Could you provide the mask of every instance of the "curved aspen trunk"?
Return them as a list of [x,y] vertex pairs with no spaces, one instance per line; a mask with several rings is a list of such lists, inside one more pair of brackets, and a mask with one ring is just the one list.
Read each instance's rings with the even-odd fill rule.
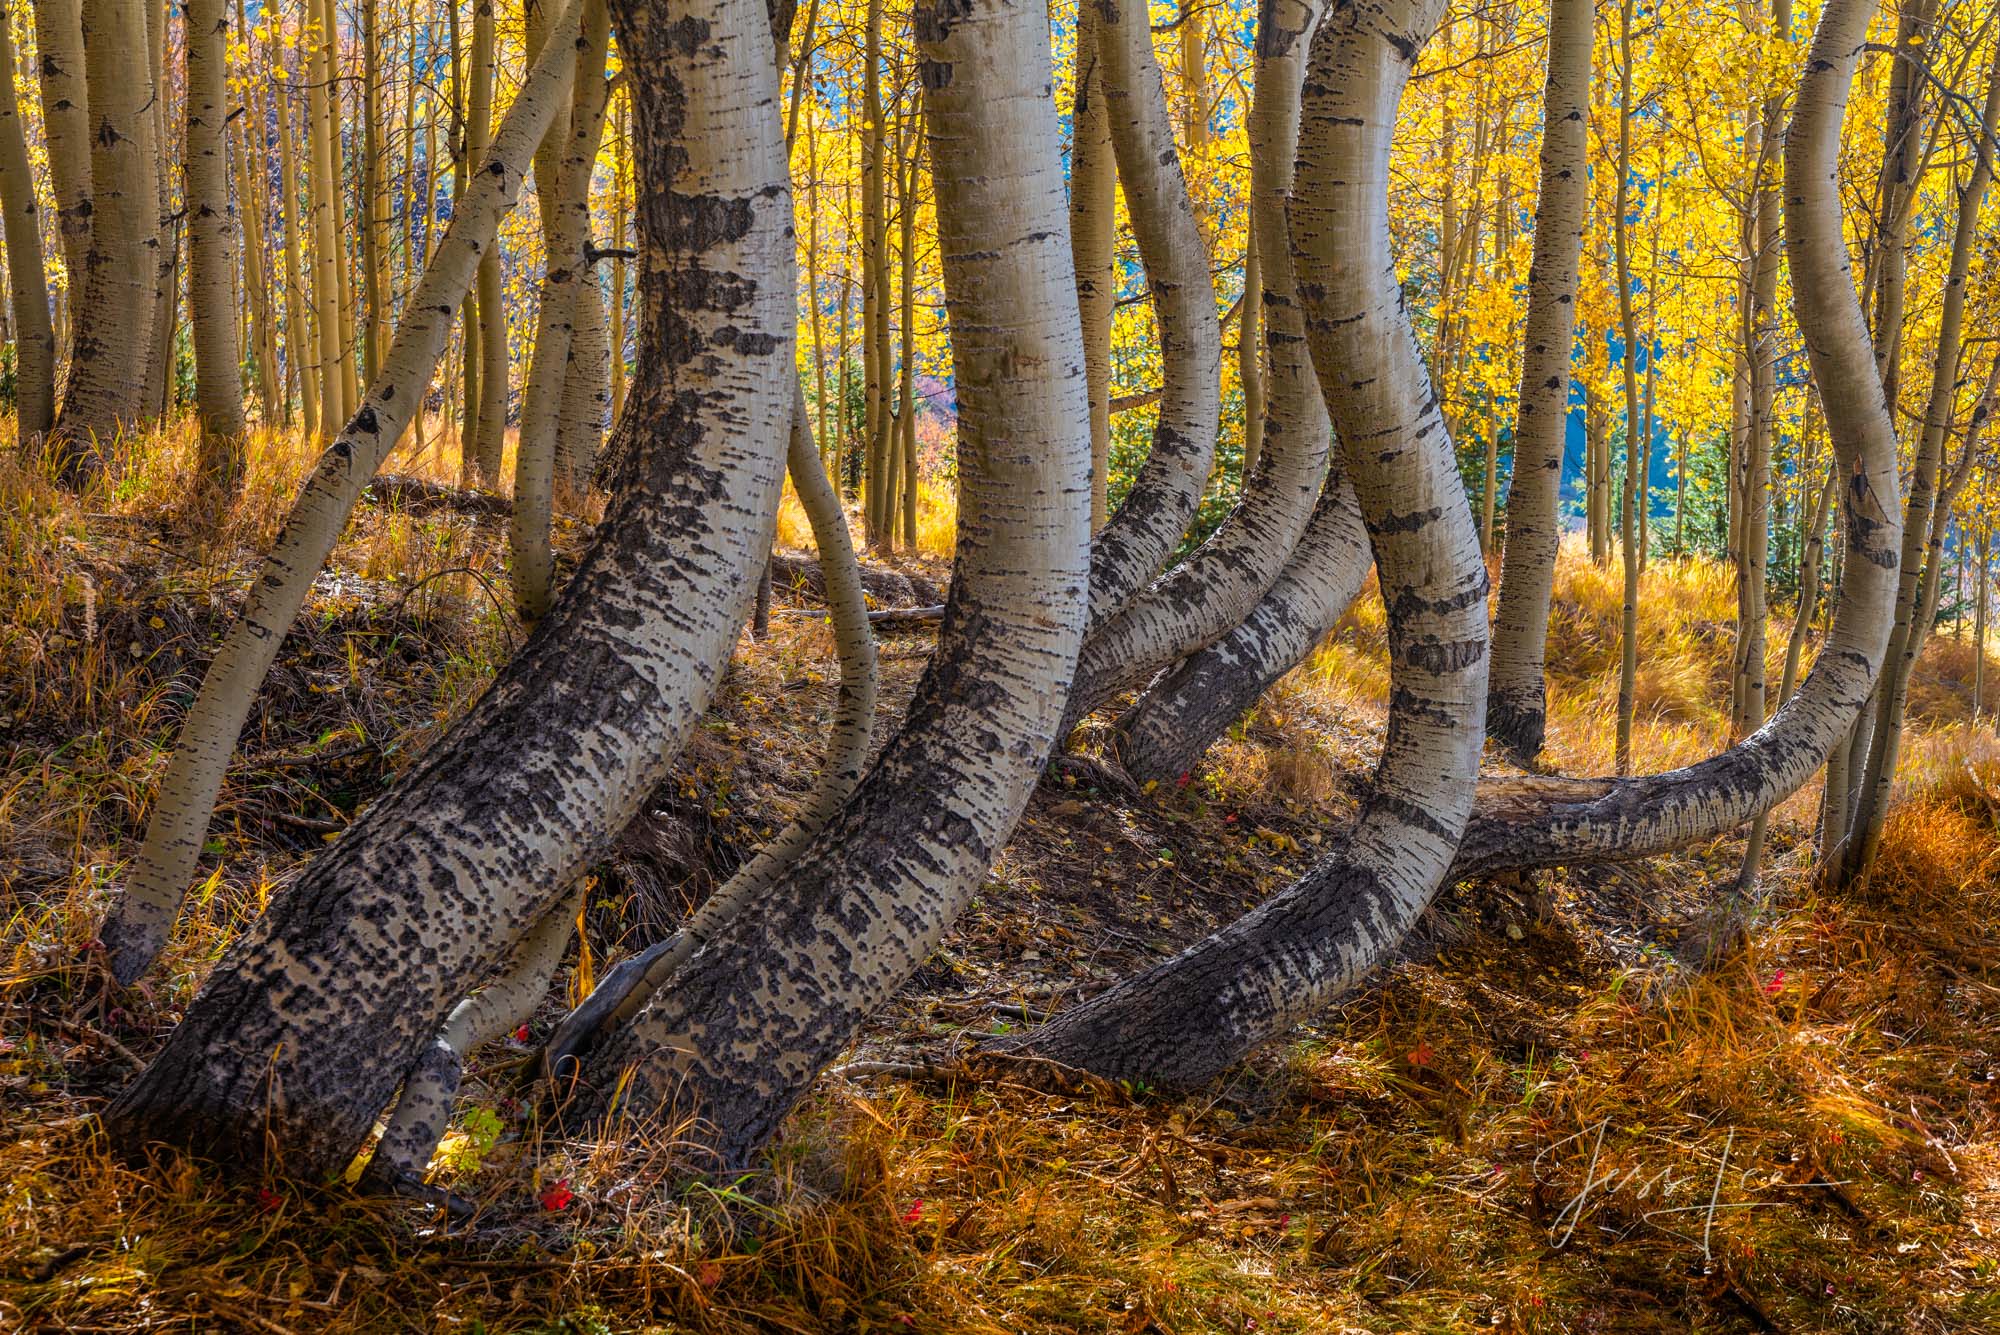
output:
[[1957,396],[1970,263],[1980,215],[1993,172],[1993,139],[2000,126],[2000,56],[1996,56],[1980,121],[1973,168],[1959,196],[1959,206],[1945,286],[1923,428],[1911,483],[1903,537],[1903,567],[1895,627],[1890,638],[1886,668],[1877,695],[1871,743],[1842,872],[1849,879],[1867,874],[1878,854],[1897,765],[1911,670],[1930,628],[1921,608],[1927,599],[1934,604],[1943,569],[1935,558],[1925,562],[1926,547],[1941,551],[1944,528],[1949,519],[1951,499],[1939,491],[1938,479]]
[[[791,211],[764,8],[757,0],[702,0],[660,7],[616,4],[622,51],[647,77],[634,83],[643,163],[644,353],[625,425],[636,437],[593,545],[556,604],[465,721],[308,869],[225,957],[158,1059],[118,1100],[108,1118],[122,1139],[166,1138],[241,1164],[262,1161],[267,1135],[287,1152],[287,1171],[312,1173],[342,1166],[363,1141],[401,1076],[470,987],[502,963],[525,925],[540,921],[637,811],[706,705],[742,619],[773,532],[794,373]],[[553,28],[537,74],[565,67],[577,33],[574,3]],[[554,106],[499,135],[524,165]],[[552,102],[562,81],[551,77],[539,91]]]
[[16,327],[17,369],[16,409],[18,442],[25,443],[45,434],[54,423],[55,339],[44,270],[38,208],[17,99],[11,12],[0,8],[0,211],[3,215],[10,298]]
[[946,7],[919,6],[915,16],[960,411],[960,528],[954,577],[936,654],[900,730],[847,804],[755,912],[736,916],[601,1053],[590,1101],[603,1114],[624,1069],[632,1072],[624,1103],[649,1116],[672,1108],[704,1119],[697,1139],[726,1163],[740,1163],[775,1133],[785,1113],[866,1016],[909,978],[968,900],[1019,818],[1050,745],[1085,620],[1088,556],[1088,410],[1051,81],[1046,9],[1016,0],[958,0]]
[[[1269,263],[1263,264],[1272,354],[1272,386],[1263,433],[1263,456],[1228,518],[1200,548],[1108,619],[1096,618],[1079,660],[1062,733],[1119,692],[1144,684],[1157,672],[1227,633],[1255,607],[1300,539],[1326,475],[1331,431],[1310,361],[1297,294],[1285,208],[1292,191],[1299,122],[1299,91],[1315,10],[1302,0],[1264,0],[1257,46],[1256,97],[1250,117],[1253,230]],[[1240,338],[1256,342],[1248,301]]]
[[[257,691],[355,503],[408,421],[449,337],[453,309],[469,286],[481,252],[489,248],[500,218],[513,205],[534,143],[554,112],[561,90],[560,76],[573,54],[573,38],[538,62],[510,109],[491,153],[474,176],[407,307],[384,364],[384,376],[309,475],[238,620],[231,627],[184,721],[173,758],[158,785],[144,844],[101,931],[117,977],[128,983],[140,975],[163,946],[194,869],[226,766]],[[575,0],[566,19],[573,34]]]
[[145,8],[138,0],[84,0],[82,16],[90,121],[89,244],[85,254],[82,290],[73,307],[70,361],[58,414],[54,452],[65,480],[79,481],[99,468],[97,449],[145,415],[160,251],[159,174]]
[[1897,442],[1852,278],[1842,230],[1837,180],[1839,138],[1850,82],[1876,0],[1828,0],[1801,75],[1785,150],[1785,223],[1796,319],[1806,343],[1840,473],[1847,545],[1842,596],[1833,626],[1804,685],[1762,728],[1736,746],[1680,771],[1628,779],[1533,779],[1484,785],[1452,870],[1453,877],[1571,862],[1630,860],[1666,852],[1724,833],[1770,810],[1807,781],[1854,722],[1878,676],[1895,611],[1902,519],[1897,500]]
[[44,138],[57,215],[57,226],[74,310],[87,270],[87,250],[90,243],[90,129],[80,0],[34,0],[33,7]]
[[1115,311],[1116,171],[1105,104],[1102,62],[1097,52],[1097,6],[1086,2],[1079,7],[1076,32],[1076,71],[1071,120],[1072,142],[1069,177],[1069,223],[1090,401],[1092,458],[1091,489],[1093,534],[1102,528],[1109,518],[1108,487],[1111,430],[1109,404],[1111,327]]
[[806,808],[707,900],[672,936],[618,964],[563,1022],[544,1050],[545,1071],[561,1075],[595,1038],[622,1025],[730,920],[768,893],[852,795],[867,769],[879,688],[879,665],[857,558],[843,508],[825,472],[814,443],[801,384],[795,404],[786,464],[815,538],[842,677],[822,772]]
[[1085,0],[1096,7],[1093,24],[1118,175],[1152,295],[1163,364],[1163,389],[1151,451],[1122,504],[1097,534],[1091,551],[1090,628],[1108,621],[1161,569],[1193,518],[1212,465],[1220,410],[1221,339],[1206,245],[1196,220],[1177,152],[1161,74],[1145,8],[1108,0]]
[[245,465],[246,436],[237,323],[235,277],[237,218],[231,205],[226,131],[228,14],[225,0],[188,0],[186,40],[186,205],[189,216],[190,261],[189,286],[200,435],[199,473],[206,504],[226,506],[240,486]]
[[1494,621],[1493,658],[1486,717],[1488,733],[1521,760],[1533,760],[1543,749],[1546,727],[1545,654],[1552,588],[1561,530],[1558,511],[1570,389],[1580,262],[1588,197],[1587,148],[1593,13],[1592,0],[1552,0],[1544,102],[1544,130],[1540,153],[1540,188],[1533,242],[1511,478],[1507,498],[1500,584]]
[[1444,0],[1335,0],[1320,24],[1305,85],[1298,187],[1289,215],[1314,362],[1375,553],[1391,624],[1392,704],[1383,758],[1357,821],[1333,854],[1291,887],[1185,952],[1029,1033],[1014,1046],[1113,1078],[1136,1078],[1183,1088],[1205,1082],[1351,985],[1395,947],[1439,885],[1471,806],[1482,742],[1487,650],[1487,573],[1449,437],[1408,321],[1390,247],[1387,200],[1390,149],[1396,115],[1415,57],[1444,11]]
[[575,80],[570,113],[556,119],[569,125],[569,134],[549,151],[546,137],[537,163],[550,165],[544,212],[547,258],[535,343],[523,402],[517,450],[510,537],[510,581],[518,614],[530,623],[545,615],[553,598],[554,565],[550,537],[555,485],[556,440],[578,296],[594,282],[586,250],[590,241],[589,182],[608,100],[603,73],[610,25],[603,0],[582,0],[584,10],[574,66],[589,75]]
[[1359,591],[1373,562],[1367,535],[1353,491],[1336,462],[1305,532],[1280,574],[1252,612],[1235,629],[1157,678],[1114,726],[1114,747],[1121,766],[1137,782],[1166,782],[1193,771],[1204,751],[1279,678],[1304,659],[1336,624]]

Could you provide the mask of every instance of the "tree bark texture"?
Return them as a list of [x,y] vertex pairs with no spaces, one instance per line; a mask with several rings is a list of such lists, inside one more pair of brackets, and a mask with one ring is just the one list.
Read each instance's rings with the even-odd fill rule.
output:
[[1051,743],[1086,618],[1089,527],[1089,418],[1043,7],[1014,0],[956,1],[947,7],[919,6],[915,19],[960,411],[960,526],[955,569],[937,652],[899,730],[846,806],[754,912],[739,913],[603,1051],[592,1100],[601,1113],[625,1069],[632,1072],[625,1104],[643,1114],[690,1113],[702,1120],[696,1138],[725,1163],[741,1163],[770,1137],[819,1069],[849,1042],[857,1025],[919,967],[976,888],[1018,820]]
[[1116,614],[1165,564],[1195,514],[1212,465],[1220,410],[1221,340],[1205,241],[1196,220],[1174,140],[1162,77],[1144,8],[1109,0],[1087,0],[1097,6],[1094,23],[1108,118],[1119,177],[1153,299],[1163,366],[1163,389],[1151,451],[1122,504],[1097,534],[1092,550],[1090,620],[1093,629]]
[[[1253,228],[1271,262],[1264,266],[1273,373],[1260,465],[1244,484],[1238,504],[1201,547],[1108,618],[1097,618],[1081,655],[1064,722],[1070,727],[1119,692],[1144,684],[1157,672],[1227,633],[1255,607],[1300,539],[1326,475],[1331,430],[1309,359],[1284,210],[1292,192],[1299,121],[1299,93],[1314,10],[1299,0],[1266,0],[1260,20],[1255,101],[1250,116]],[[1246,302],[1241,338],[1255,340]]]
[[1444,12],[1444,0],[1335,0],[1316,34],[1304,89],[1298,184],[1289,217],[1313,359],[1373,547],[1391,623],[1392,703],[1382,761],[1355,825],[1331,855],[1298,882],[1205,941],[1024,1036],[1019,1047],[1103,1075],[1187,1088],[1211,1078],[1351,985],[1395,947],[1439,885],[1471,806],[1481,747],[1487,655],[1486,568],[1446,427],[1409,323],[1390,248],[1387,203],[1390,149],[1397,110],[1417,54]]

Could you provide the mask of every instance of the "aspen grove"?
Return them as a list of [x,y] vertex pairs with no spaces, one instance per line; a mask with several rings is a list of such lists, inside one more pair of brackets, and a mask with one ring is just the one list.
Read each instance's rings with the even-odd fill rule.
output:
[[[1748,1004],[1784,1006],[1787,972],[1758,964],[1789,912],[1825,916],[1904,884],[1933,774],[1966,793],[1979,849],[2000,848],[1986,665],[2000,375],[2000,13],[1984,0],[1154,0],[664,0],[39,0],[0,11],[0,218],[4,218],[5,594],[6,1053],[101,1042],[120,1064],[68,1118],[122,1171],[316,1183],[476,1230],[507,1195],[570,1211],[588,1161],[628,1212],[713,1182],[751,1202],[689,1255],[728,1255],[826,1137],[826,1092],[871,1082],[1208,1110],[1315,1053],[1357,1004],[1490,931],[1529,950],[1562,922],[1633,982],[1620,1015],[1679,1015],[1740,973]],[[1723,1326],[1794,1329],[1846,1300],[1715,1236],[1720,1186],[1682,1246]],[[1991,1170],[1992,1113],[1905,1099],[1878,1123]],[[1438,1145],[1472,1134],[1428,1039],[1390,1040],[1388,1089],[1432,1109]],[[214,1328],[371,1328],[336,1290],[316,1307],[216,1298]],[[1545,1318],[1527,1298],[1379,1328],[1597,1329],[1588,1298]],[[1173,1284],[1102,1319],[1106,1329],[1247,1329]],[[1936,994],[1951,1015],[1988,1014],[1999,964],[1974,926]],[[1032,952],[968,973],[1002,901],[1038,924]],[[52,1267],[0,1313],[81,1322]],[[1179,1209],[1173,1135],[1153,1130],[1132,1163]],[[1567,1249],[1588,1202],[1546,1195],[1522,1208]],[[1836,1197],[1835,1139],[1773,1156]],[[1512,1095],[1533,1133],[1539,1049],[1523,1037]],[[1993,903],[1987,861],[1924,912]],[[1914,1329],[1974,1329],[1985,1319],[1934,1294]],[[1779,1084],[1774,1117],[1861,1099]],[[1795,1024],[1872,964],[1799,991]],[[561,1143],[562,1179],[504,1146]],[[1077,942],[1070,973],[1035,973],[1055,940]],[[692,1295],[735,1276],[686,1261]],[[1956,1081],[1993,1078],[1968,1047]]]

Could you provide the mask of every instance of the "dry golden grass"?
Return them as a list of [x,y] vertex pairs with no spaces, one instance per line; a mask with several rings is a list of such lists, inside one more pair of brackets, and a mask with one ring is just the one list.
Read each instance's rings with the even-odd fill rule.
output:
[[[765,1173],[664,1188],[672,1137],[597,1140],[534,1119],[499,1078],[513,1044],[482,1053],[436,1172],[483,1210],[454,1229],[421,1207],[273,1177],[235,1183],[165,1152],[133,1161],[108,1152],[93,1113],[164,1036],[217,956],[317,847],[479,690],[512,634],[479,583],[500,578],[503,535],[492,523],[366,504],[343,539],[231,775],[212,856],[159,978],[129,994],[108,987],[90,937],[133,842],[188,685],[245,580],[243,545],[271,532],[309,451],[274,439],[253,456],[251,486],[224,533],[199,543],[174,529],[173,467],[142,455],[116,485],[78,501],[0,462],[0,1329],[39,1331],[835,1332],[1972,1331],[2000,1329],[2000,1003],[2000,746],[1952,712],[1952,667],[1905,750],[1902,796],[1874,883],[1840,898],[1803,882],[1804,798],[1775,827],[1774,906],[1746,950],[1713,973],[1684,980],[1660,964],[1677,924],[1732,874],[1740,839],[1641,869],[1549,877],[1544,912],[1493,886],[1450,896],[1425,932],[1431,945],[1300,1037],[1199,1096],[1052,1094],[1003,1081],[823,1080]],[[1060,999],[1171,951],[1309,866],[1375,746],[1383,686],[1379,600],[1274,692],[1209,773],[1158,805],[1043,794],[959,929],[865,1038],[862,1056],[1003,1025],[993,1002]],[[806,792],[837,672],[822,621],[777,617],[768,642],[749,641],[669,794],[717,846],[747,850]],[[1731,600],[1723,573],[1695,561],[1650,572],[1641,765],[1662,768],[1719,746]],[[1599,768],[1613,684],[1593,676],[1616,651],[1617,588],[1568,552],[1560,576],[1555,731],[1564,767]],[[597,967],[626,947],[636,909],[607,883],[590,910]],[[922,641],[889,645],[886,720],[922,669]],[[391,467],[453,482],[450,450]],[[546,1027],[579,974],[572,961],[535,1025]]]

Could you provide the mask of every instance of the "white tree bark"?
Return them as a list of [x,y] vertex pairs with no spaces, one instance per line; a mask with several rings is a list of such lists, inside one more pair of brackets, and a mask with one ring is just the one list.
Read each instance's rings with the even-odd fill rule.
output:
[[632,1073],[624,1103],[645,1115],[690,1112],[704,1120],[697,1140],[726,1162],[741,1162],[770,1136],[818,1070],[848,1042],[856,1026],[920,965],[970,897],[1018,819],[1049,749],[1086,617],[1089,527],[1088,405],[1051,83],[1046,9],[1017,0],[960,0],[915,11],[960,413],[960,528],[954,577],[937,653],[900,729],[847,805],[753,913],[738,914],[600,1054],[592,1103],[602,1113],[625,1069]]
[[1494,627],[1492,678],[1486,707],[1489,734],[1523,759],[1533,759],[1543,748],[1546,717],[1544,666],[1552,586],[1560,536],[1558,507],[1571,378],[1580,260],[1588,194],[1587,149],[1593,14],[1592,0],[1551,0],[1540,175],[1511,479],[1507,500],[1502,571]]
[[48,432],[54,421],[55,339],[44,270],[37,199],[18,108],[11,9],[0,8],[0,213],[4,213],[9,291],[15,326],[17,357],[17,440],[25,443]]
[[201,483],[212,501],[232,497],[242,479],[246,431],[236,313],[236,272],[237,216],[231,202],[226,133],[228,12],[224,0],[189,0],[186,21],[186,93],[185,194],[190,244],[189,291],[201,439],[200,458]]
[[[1258,467],[1247,477],[1237,506],[1204,545],[1107,619],[1097,619],[1081,653],[1063,731],[1120,692],[1142,684],[1163,668],[1225,634],[1248,614],[1279,573],[1303,533],[1326,473],[1331,431],[1311,365],[1295,283],[1285,208],[1292,191],[1307,40],[1318,13],[1309,0],[1266,0],[1260,15],[1254,102],[1250,117],[1252,224],[1258,240],[1271,350],[1271,384]],[[1258,333],[1247,315],[1238,336],[1254,344]]]
[[1025,1036],[1019,1047],[1105,1075],[1186,1087],[1207,1080],[1353,983],[1395,947],[1439,885],[1470,810],[1481,750],[1487,658],[1486,571],[1448,433],[1407,318],[1390,248],[1387,201],[1390,148],[1397,110],[1417,53],[1440,19],[1445,0],[1335,0],[1322,21],[1305,84],[1298,187],[1289,216],[1315,366],[1375,553],[1391,622],[1392,705],[1383,757],[1357,821],[1333,854],[1301,880],[1218,934]]
[[1181,167],[1145,7],[1109,0],[1085,0],[1097,6],[1093,26],[1118,174],[1153,299],[1163,366],[1163,388],[1151,452],[1123,502],[1096,536],[1092,552],[1089,616],[1092,629],[1111,618],[1163,567],[1195,513],[1212,465],[1220,410],[1221,339],[1206,246],[1195,218]]
[[[501,216],[513,205],[535,143],[555,111],[564,73],[574,54],[572,38],[556,43],[531,72],[406,306],[384,365],[383,376],[310,474],[250,594],[249,603],[224,640],[184,721],[174,755],[156,790],[145,841],[101,932],[116,976],[127,983],[138,977],[162,948],[193,873],[226,766],[261,683],[357,500],[407,423],[449,336],[453,309],[467,291],[482,252],[489,248]],[[571,0],[561,21],[574,34],[577,0]]]
[[554,501],[558,428],[578,301],[596,283],[586,251],[591,239],[589,186],[608,104],[608,89],[602,74],[609,37],[609,19],[603,0],[584,0],[575,65],[584,76],[576,79],[568,120],[569,134],[543,160],[554,169],[541,187],[550,198],[544,209],[547,256],[536,335],[520,420],[510,530],[510,581],[518,614],[531,623],[546,614],[553,597],[554,564],[550,532]]

